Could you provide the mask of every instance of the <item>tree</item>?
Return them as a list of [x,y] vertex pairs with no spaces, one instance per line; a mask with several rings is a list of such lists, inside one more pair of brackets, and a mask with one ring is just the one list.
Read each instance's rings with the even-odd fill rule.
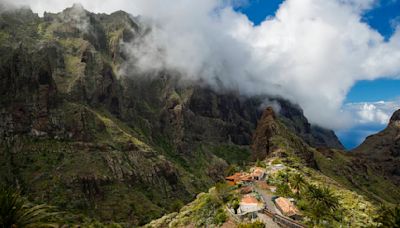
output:
[[216,184],[216,191],[219,198],[225,203],[231,200],[233,196],[232,191],[232,187],[227,184],[228,183],[222,182],[220,182]]
[[378,217],[374,219],[374,220],[380,224],[379,227],[388,228],[400,228],[400,205],[398,205],[394,208],[392,208],[382,205],[379,210]]
[[240,206],[239,200],[238,199],[234,199],[231,204],[233,209],[234,209],[235,214],[237,214],[237,211]]
[[232,165],[229,165],[227,169],[225,171],[225,176],[229,176],[234,174],[235,173],[240,171],[240,167],[239,166],[235,164],[230,164]]
[[258,167],[265,167],[265,165],[263,165],[263,164],[258,158],[255,164],[257,168]]
[[340,206],[338,197],[335,195],[329,187],[319,187],[315,185],[308,185],[307,192],[305,196],[307,201],[308,207],[310,210],[312,217],[316,220],[317,224],[323,219],[327,219],[331,217],[335,211]]
[[296,195],[298,199],[300,195],[300,190],[304,188],[306,185],[306,183],[304,178],[301,174],[295,173],[297,174],[292,175],[290,179],[289,180],[291,188],[296,191]]
[[0,225],[2,228],[17,227],[37,227],[50,226],[52,225],[44,222],[50,218],[55,216],[58,213],[50,213],[49,211],[51,208],[45,205],[37,205],[35,206],[28,203],[19,193],[9,189],[0,189]]
[[286,183],[281,183],[283,184],[278,184],[276,190],[276,194],[280,196],[287,197],[291,197],[293,193],[292,192],[288,184]]

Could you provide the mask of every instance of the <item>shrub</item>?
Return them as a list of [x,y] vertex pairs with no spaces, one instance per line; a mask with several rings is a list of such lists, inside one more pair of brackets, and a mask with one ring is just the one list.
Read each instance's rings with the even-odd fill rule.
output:
[[45,205],[32,205],[27,202],[19,193],[9,189],[0,189],[0,227],[36,227],[51,226],[51,224],[45,223],[51,218],[58,214],[48,212],[51,208]]
[[220,210],[219,208],[214,218],[214,224],[220,225],[221,224],[225,223],[225,222],[227,218],[227,216],[225,212],[221,207]]
[[180,200],[178,199],[174,201],[171,206],[172,211],[176,211],[176,212],[180,210],[180,207],[181,209],[184,205],[184,203]]
[[265,227],[264,223],[263,223],[260,221],[256,221],[252,223],[239,224],[238,227],[239,228],[263,228]]
[[285,197],[291,197],[293,194],[289,186],[287,185],[289,184],[284,183],[283,184],[279,184],[277,187],[276,192],[277,195]]
[[382,205],[379,210],[379,215],[373,220],[378,223],[379,223],[379,227],[387,227],[400,228],[400,205],[398,205],[394,208],[392,208]]

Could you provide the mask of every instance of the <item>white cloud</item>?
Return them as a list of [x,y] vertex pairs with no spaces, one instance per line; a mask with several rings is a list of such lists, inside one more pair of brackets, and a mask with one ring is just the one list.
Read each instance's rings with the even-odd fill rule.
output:
[[400,108],[400,101],[380,101],[376,102],[367,102],[353,103],[349,103],[344,106],[344,109],[349,112],[352,113],[355,126],[356,125],[387,125],[393,113]]
[[[16,4],[29,4],[35,12],[52,11],[59,11],[77,1],[91,11],[108,13],[121,9],[136,15],[140,15],[151,21],[152,34],[146,37],[141,45],[126,45],[143,69],[169,68],[182,72],[187,79],[202,80],[214,85],[220,80],[226,87],[238,89],[243,93],[251,95],[265,93],[284,97],[300,105],[311,122],[327,127],[336,129],[348,126],[351,121],[348,114],[341,111],[342,105],[348,91],[357,80],[372,80],[385,76],[394,78],[400,76],[400,30],[398,29],[388,42],[377,32],[361,21],[361,15],[363,11],[372,7],[378,1],[370,0],[286,0],[280,7],[275,17],[269,18],[258,26],[254,26],[245,15],[234,11],[230,4],[238,1],[220,0],[107,0],[102,1],[82,0],[12,0]],[[375,114],[372,118],[366,110],[363,118],[367,119],[382,120],[386,118],[383,114]]]

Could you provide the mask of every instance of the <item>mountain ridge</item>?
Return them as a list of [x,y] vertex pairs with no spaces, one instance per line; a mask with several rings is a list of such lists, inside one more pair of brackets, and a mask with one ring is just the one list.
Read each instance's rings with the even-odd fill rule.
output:
[[105,221],[125,222],[129,225],[141,225],[168,212],[174,211],[194,198],[196,194],[207,189],[224,178],[226,168],[251,160],[250,146],[257,123],[262,114],[261,106],[266,99],[277,102],[280,107],[278,118],[280,126],[287,128],[280,136],[282,140],[290,133],[291,139],[310,165],[315,165],[309,146],[342,149],[343,147],[334,132],[310,124],[299,107],[283,99],[266,96],[246,97],[232,91],[216,91],[206,86],[197,84],[181,85],[178,73],[165,71],[143,74],[132,69],[132,77],[123,77],[117,73],[127,59],[120,42],[130,42],[143,36],[141,21],[122,11],[108,15],[90,13],[76,5],[57,14],[46,13],[41,18],[28,9],[0,12],[0,156],[1,165],[0,184],[18,187],[33,202],[45,202],[62,208],[71,213]]

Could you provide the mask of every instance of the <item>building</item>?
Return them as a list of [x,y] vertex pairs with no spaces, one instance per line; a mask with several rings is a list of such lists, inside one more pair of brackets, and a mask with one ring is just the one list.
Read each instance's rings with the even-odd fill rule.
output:
[[287,167],[285,165],[281,164],[277,164],[270,167],[272,168],[270,170],[271,174],[273,174],[281,170],[283,170]]
[[259,211],[263,209],[264,206],[265,205],[252,195],[248,194],[249,195],[244,195],[240,201],[239,205],[239,211],[238,209],[239,214],[245,214],[247,213]]
[[242,174],[240,173],[236,173],[232,175],[225,178],[225,179],[229,185],[235,185],[240,181]]
[[301,214],[296,206],[288,199],[283,197],[278,197],[280,198],[275,199],[275,204],[276,206],[283,215],[291,218],[295,220],[299,220],[302,218]]
[[248,183],[252,181],[253,180],[252,176],[246,173],[236,173],[232,175],[225,178],[229,185],[234,185]]
[[266,174],[265,169],[258,167],[256,167],[252,169],[252,171],[251,176],[253,180],[261,180],[265,178]]

